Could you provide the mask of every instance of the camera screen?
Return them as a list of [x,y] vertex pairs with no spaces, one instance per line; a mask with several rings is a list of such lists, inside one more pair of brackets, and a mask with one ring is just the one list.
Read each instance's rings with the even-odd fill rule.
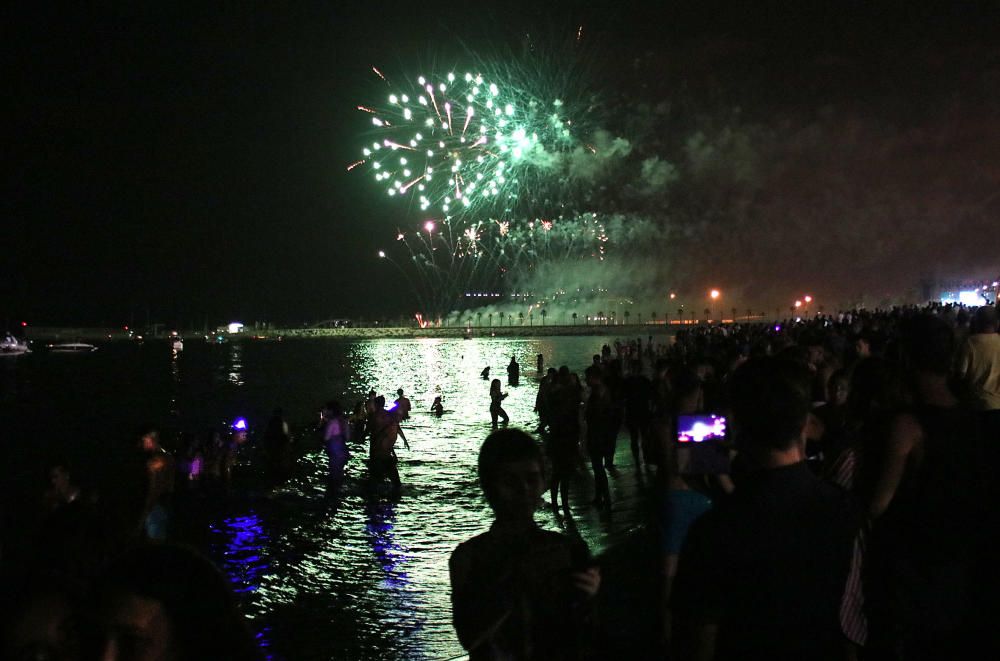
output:
[[709,441],[719,441],[724,440],[726,436],[727,422],[724,416],[712,414],[704,414],[700,415],[679,415],[677,423],[677,443],[701,443]]

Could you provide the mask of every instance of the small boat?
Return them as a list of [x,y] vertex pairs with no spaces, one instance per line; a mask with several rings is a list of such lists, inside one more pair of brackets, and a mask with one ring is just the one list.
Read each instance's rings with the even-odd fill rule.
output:
[[49,351],[55,353],[89,353],[97,350],[97,347],[91,344],[83,343],[55,343],[46,345]]
[[21,355],[32,352],[31,351],[27,343],[19,341],[9,334],[1,339],[0,340],[0,356],[12,356]]

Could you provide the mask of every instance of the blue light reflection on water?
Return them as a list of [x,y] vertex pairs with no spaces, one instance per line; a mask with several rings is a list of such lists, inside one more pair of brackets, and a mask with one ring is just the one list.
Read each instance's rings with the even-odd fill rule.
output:
[[[173,360],[166,345],[110,344],[78,360],[40,354],[0,368],[0,413],[14,420],[26,439],[69,436],[82,455],[100,457],[107,449],[99,443],[148,422],[161,426],[168,440],[176,430],[198,433],[223,421],[245,416],[252,436],[264,427],[272,408],[281,406],[293,428],[299,459],[293,479],[272,494],[239,495],[205,508],[211,524],[204,548],[229,576],[261,644],[276,658],[443,659],[462,654],[451,624],[448,559],[457,544],[487,529],[492,517],[479,493],[475,464],[479,443],[490,432],[488,382],[478,376],[487,364],[509,394],[504,404],[513,426],[534,427],[535,355],[543,353],[546,366],[566,365],[580,373],[608,337],[560,337],[511,339],[485,337],[471,340],[315,340],[219,345],[191,340]],[[364,490],[366,444],[353,444],[346,485],[336,497],[325,492],[326,459],[309,431],[323,402],[336,397],[348,408],[372,387],[391,402],[401,386],[413,403],[412,417],[404,426],[412,449],[398,448],[404,493],[398,502],[370,507]],[[585,507],[577,513],[577,526],[596,554],[630,521],[623,518],[603,519]],[[513,354],[522,365],[520,386],[507,385],[505,368]],[[430,414],[430,403],[440,394],[447,412],[439,418]],[[614,478],[611,491],[617,505],[630,497],[630,488],[617,492]],[[559,525],[544,510],[536,518],[550,529]],[[579,496],[588,498],[585,472]]]
[[[265,588],[241,594],[257,626],[272,626],[275,646],[291,658],[444,659],[462,655],[451,624],[448,558],[457,544],[487,529],[493,517],[480,496],[476,474],[478,444],[490,432],[488,382],[479,376],[487,364],[509,394],[504,404],[514,424],[530,428],[537,422],[533,410],[538,378],[534,366],[536,354],[544,354],[546,366],[566,364],[581,372],[604,338],[538,338],[519,340],[485,338],[471,341],[432,339],[313,344],[308,364],[297,360],[300,371],[290,380],[285,368],[260,363],[264,347],[247,347],[240,393],[251,397],[266,386],[271,403],[292,411],[338,396],[348,407],[371,388],[391,402],[400,387],[412,401],[411,419],[403,424],[412,449],[397,448],[404,491],[399,502],[369,498],[366,489],[366,443],[352,444],[346,484],[339,495],[327,494],[324,487],[325,455],[312,449],[299,459],[299,473],[272,497],[260,501],[254,513],[267,521],[271,564],[256,574]],[[609,535],[623,523],[580,519],[580,528],[595,553],[601,550]],[[505,369],[513,354],[522,365],[520,385],[507,384]],[[433,397],[441,395],[447,412],[440,419],[429,412]],[[551,515],[541,511],[537,519],[545,528],[559,526]],[[310,437],[300,435],[299,442],[309,449]],[[281,351],[298,350],[303,347],[287,344]],[[294,396],[300,388],[310,399]]]
[[[239,595],[257,592],[260,588],[261,579],[271,571],[271,565],[266,558],[268,538],[261,520],[252,509],[245,514],[229,517],[209,526],[211,551],[213,556],[222,559],[221,567],[226,574],[235,593]],[[255,631],[255,640],[268,659],[275,658],[267,652],[271,647],[270,633],[271,627],[265,625]]]
[[393,534],[394,512],[392,503],[374,499],[370,499],[366,506],[367,517],[366,530],[377,559],[386,575],[382,583],[385,587],[392,589],[404,589],[408,581],[408,577],[404,569],[407,558],[403,548],[397,544]]

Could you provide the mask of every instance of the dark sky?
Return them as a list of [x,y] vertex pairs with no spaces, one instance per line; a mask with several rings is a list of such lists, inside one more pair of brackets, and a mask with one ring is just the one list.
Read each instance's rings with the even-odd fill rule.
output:
[[742,105],[761,115],[793,108],[807,113],[828,103],[851,104],[903,123],[940,95],[968,93],[955,80],[980,77],[997,62],[975,57],[967,46],[997,38],[997,4],[943,3],[915,10],[909,4],[831,3],[820,9],[790,11],[777,4],[703,2],[626,10],[627,3],[588,4],[528,2],[474,10],[480,3],[182,3],[138,2],[113,9],[25,2],[2,10],[6,175],[2,203],[6,251],[0,266],[3,319],[39,323],[117,324],[152,319],[188,325],[236,318],[287,321],[365,314],[386,316],[406,310],[406,285],[373,256],[405,211],[382,200],[365,179],[347,174],[344,166],[356,158],[362,122],[353,107],[372,91],[369,66],[409,75],[413,66],[452,65],[464,48],[515,49],[528,32],[535,38],[571,34],[580,23],[608,63],[657,62],[707,103]]

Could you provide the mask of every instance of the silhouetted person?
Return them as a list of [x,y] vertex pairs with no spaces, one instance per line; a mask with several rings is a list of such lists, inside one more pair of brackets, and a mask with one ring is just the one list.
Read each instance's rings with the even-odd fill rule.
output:
[[600,576],[583,541],[540,529],[532,518],[539,499],[545,488],[544,465],[540,449],[530,436],[516,429],[493,432],[484,442],[479,455],[479,479],[486,499],[497,517],[490,530],[459,545],[449,560],[454,624],[459,640],[472,659],[556,660],[584,658],[588,646],[589,620],[589,601],[599,590]]
[[94,657],[104,660],[149,659],[176,661],[187,659],[213,659],[237,661],[257,660],[262,658],[244,617],[238,609],[227,579],[208,559],[189,549],[172,545],[156,545],[136,548],[115,561],[97,583],[92,603]]
[[998,314],[996,308],[991,306],[984,306],[977,309],[973,317],[969,337],[961,344],[956,365],[956,375],[965,386],[971,401],[976,408],[983,411],[1000,411],[1000,334],[998,334]]
[[276,407],[266,427],[263,439],[263,447],[267,463],[268,472],[272,483],[281,483],[291,474],[292,460],[291,438],[287,421],[284,418],[282,409]]
[[505,426],[509,423],[509,416],[502,407],[502,402],[508,395],[505,393],[501,392],[501,383],[499,379],[495,379],[491,382],[490,395],[491,402],[490,407],[491,422],[493,429],[498,429],[498,419],[502,419]]
[[166,540],[169,517],[170,500],[174,490],[176,468],[174,458],[161,446],[159,432],[151,427],[145,427],[140,431],[138,445],[140,450],[144,455],[148,481],[148,487],[146,503],[145,533],[150,540]]
[[400,433],[398,417],[395,412],[385,410],[385,397],[377,396],[374,410],[370,443],[369,466],[371,485],[376,488],[385,478],[390,480],[394,493],[398,494],[401,489],[401,482],[398,470],[398,461],[395,451],[395,445]]
[[625,409],[625,423],[630,435],[631,449],[636,470],[640,469],[640,442],[646,445],[646,438],[649,434],[649,427],[652,410],[652,384],[649,378],[642,374],[640,360],[634,360],[631,365],[630,372],[623,382],[623,389]]
[[350,457],[349,446],[351,427],[338,401],[329,401],[321,412],[321,431],[324,448],[328,457],[328,478],[332,486],[338,486],[343,482],[345,469]]
[[409,398],[405,397],[403,389],[399,388],[397,391],[397,398],[394,403],[395,409],[397,412],[397,416],[400,421],[407,420],[412,406]]
[[586,429],[586,447],[594,475],[594,484],[595,496],[593,504],[600,507],[610,505],[610,494],[605,461],[611,441],[610,439],[614,425],[614,408],[610,393],[604,383],[599,368],[592,366],[587,368],[585,375],[591,391],[585,407]]
[[846,492],[815,477],[804,463],[804,433],[810,406],[809,372],[777,359],[764,359],[747,362],[735,373],[731,386],[733,426],[745,470],[733,494],[698,519],[691,528],[681,554],[672,602],[680,658],[713,659],[841,659],[844,651],[838,615],[850,559],[855,527]]
[[509,385],[515,386],[519,384],[520,367],[516,360],[516,357],[512,356],[511,360],[507,367],[508,381]]

